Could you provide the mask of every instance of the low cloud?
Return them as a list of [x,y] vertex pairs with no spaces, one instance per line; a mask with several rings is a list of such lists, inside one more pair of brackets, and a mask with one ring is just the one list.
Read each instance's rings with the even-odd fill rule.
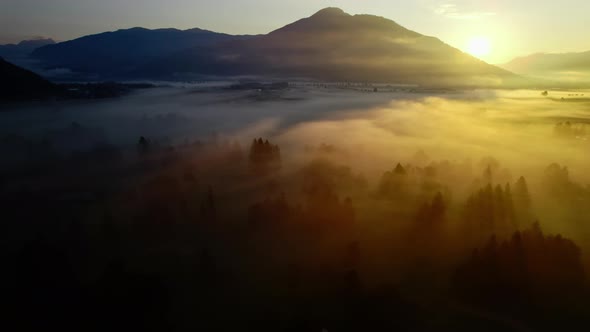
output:
[[471,20],[485,17],[494,16],[497,14],[495,12],[485,11],[476,11],[466,10],[453,3],[444,3],[435,8],[434,11],[437,15],[440,15],[449,18],[454,19]]

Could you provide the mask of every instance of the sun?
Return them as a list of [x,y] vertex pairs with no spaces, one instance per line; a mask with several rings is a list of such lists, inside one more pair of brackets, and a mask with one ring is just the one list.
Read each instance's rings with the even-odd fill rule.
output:
[[467,52],[474,56],[478,57],[482,57],[490,54],[491,50],[491,44],[489,38],[479,36],[481,37],[474,37],[469,40],[467,48]]

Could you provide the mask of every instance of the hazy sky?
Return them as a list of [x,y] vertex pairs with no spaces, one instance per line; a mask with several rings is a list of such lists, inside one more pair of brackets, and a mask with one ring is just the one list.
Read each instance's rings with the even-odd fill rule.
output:
[[481,58],[492,63],[505,62],[513,57],[538,52],[590,51],[590,0],[541,1],[537,0],[416,0],[412,1],[380,0],[306,0],[288,1],[266,0],[0,0],[0,44],[38,36],[45,36],[60,40],[66,40],[89,34],[138,26],[150,28],[171,27],[183,29],[198,27],[216,31],[237,34],[249,34],[266,33],[298,19],[309,16],[320,9],[329,6],[339,7],[352,14],[366,13],[387,17],[412,30],[437,37],[453,46],[467,51],[470,40],[479,37],[488,38],[491,44],[491,53]]

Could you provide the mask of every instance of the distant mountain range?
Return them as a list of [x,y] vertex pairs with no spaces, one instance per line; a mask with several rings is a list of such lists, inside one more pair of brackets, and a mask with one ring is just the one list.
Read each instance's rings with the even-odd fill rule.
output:
[[162,29],[152,30],[141,28],[132,28],[82,37],[77,39],[39,48],[34,51],[32,56],[38,60],[47,68],[66,68],[72,71],[98,75],[104,78],[120,77],[124,74],[159,58],[187,49],[195,47],[205,47],[213,44],[232,39],[245,39],[249,36],[235,36],[198,29],[183,30],[171,29]]
[[0,101],[12,101],[29,100],[44,99],[55,96],[60,95],[62,91],[55,85],[36,74],[12,64],[0,57]]
[[24,40],[17,44],[12,44],[0,45],[0,57],[11,60],[16,60],[24,58],[29,56],[36,49],[46,45],[55,44],[55,41],[51,39],[36,39],[34,40]]
[[590,83],[590,51],[578,53],[564,53],[560,54],[540,53],[524,57],[517,58],[501,66],[501,67],[519,74],[540,78],[564,82],[579,83]]

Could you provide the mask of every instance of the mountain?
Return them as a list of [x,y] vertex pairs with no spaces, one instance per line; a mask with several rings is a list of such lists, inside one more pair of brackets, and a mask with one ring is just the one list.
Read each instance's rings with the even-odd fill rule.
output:
[[543,53],[534,54],[529,56],[517,58],[501,66],[506,69],[513,71],[519,74],[565,82],[583,82],[590,83],[590,51],[586,52],[576,53],[551,54]]
[[302,19],[265,35],[256,36],[243,40],[232,40],[203,47],[194,47],[157,60],[139,68],[133,75],[148,77],[171,78],[189,74],[216,76],[235,76],[296,77],[335,81],[360,81],[406,83],[414,83],[430,85],[498,85],[517,78],[513,74],[479,60],[458,50],[433,37],[425,36],[407,29],[388,19],[369,15],[350,15],[337,8],[326,8],[310,17]]
[[55,43],[55,41],[51,39],[37,39],[33,40],[26,40],[22,41],[17,44],[12,44],[0,45],[0,57],[11,60],[16,59],[20,59],[24,58],[28,56],[36,49],[43,46],[50,45]]
[[36,74],[32,72],[12,64],[0,58],[0,101],[11,101],[44,99],[59,95],[61,92],[60,88]]
[[68,70],[97,76],[103,79],[169,79],[233,77],[244,76],[284,79],[291,78],[300,78],[330,81],[360,81],[419,84],[433,86],[504,86],[518,79],[514,74],[486,63],[462,52],[433,37],[425,36],[407,29],[388,19],[369,15],[350,15],[337,8],[326,8],[307,18],[302,19],[265,35],[249,36],[234,36],[197,29],[183,31],[172,29],[152,30],[137,28],[88,36],[70,41],[42,47],[33,52],[33,56],[40,61],[44,69]]
[[245,36],[234,36],[198,29],[183,30],[171,29],[163,29],[151,30],[143,28],[132,28],[82,37],[77,39],[39,48],[32,53],[33,57],[40,61],[45,68],[64,68],[72,71],[98,75],[107,78],[115,74],[131,70],[138,66],[163,56],[171,54],[187,48],[200,47],[230,39],[248,38]]

